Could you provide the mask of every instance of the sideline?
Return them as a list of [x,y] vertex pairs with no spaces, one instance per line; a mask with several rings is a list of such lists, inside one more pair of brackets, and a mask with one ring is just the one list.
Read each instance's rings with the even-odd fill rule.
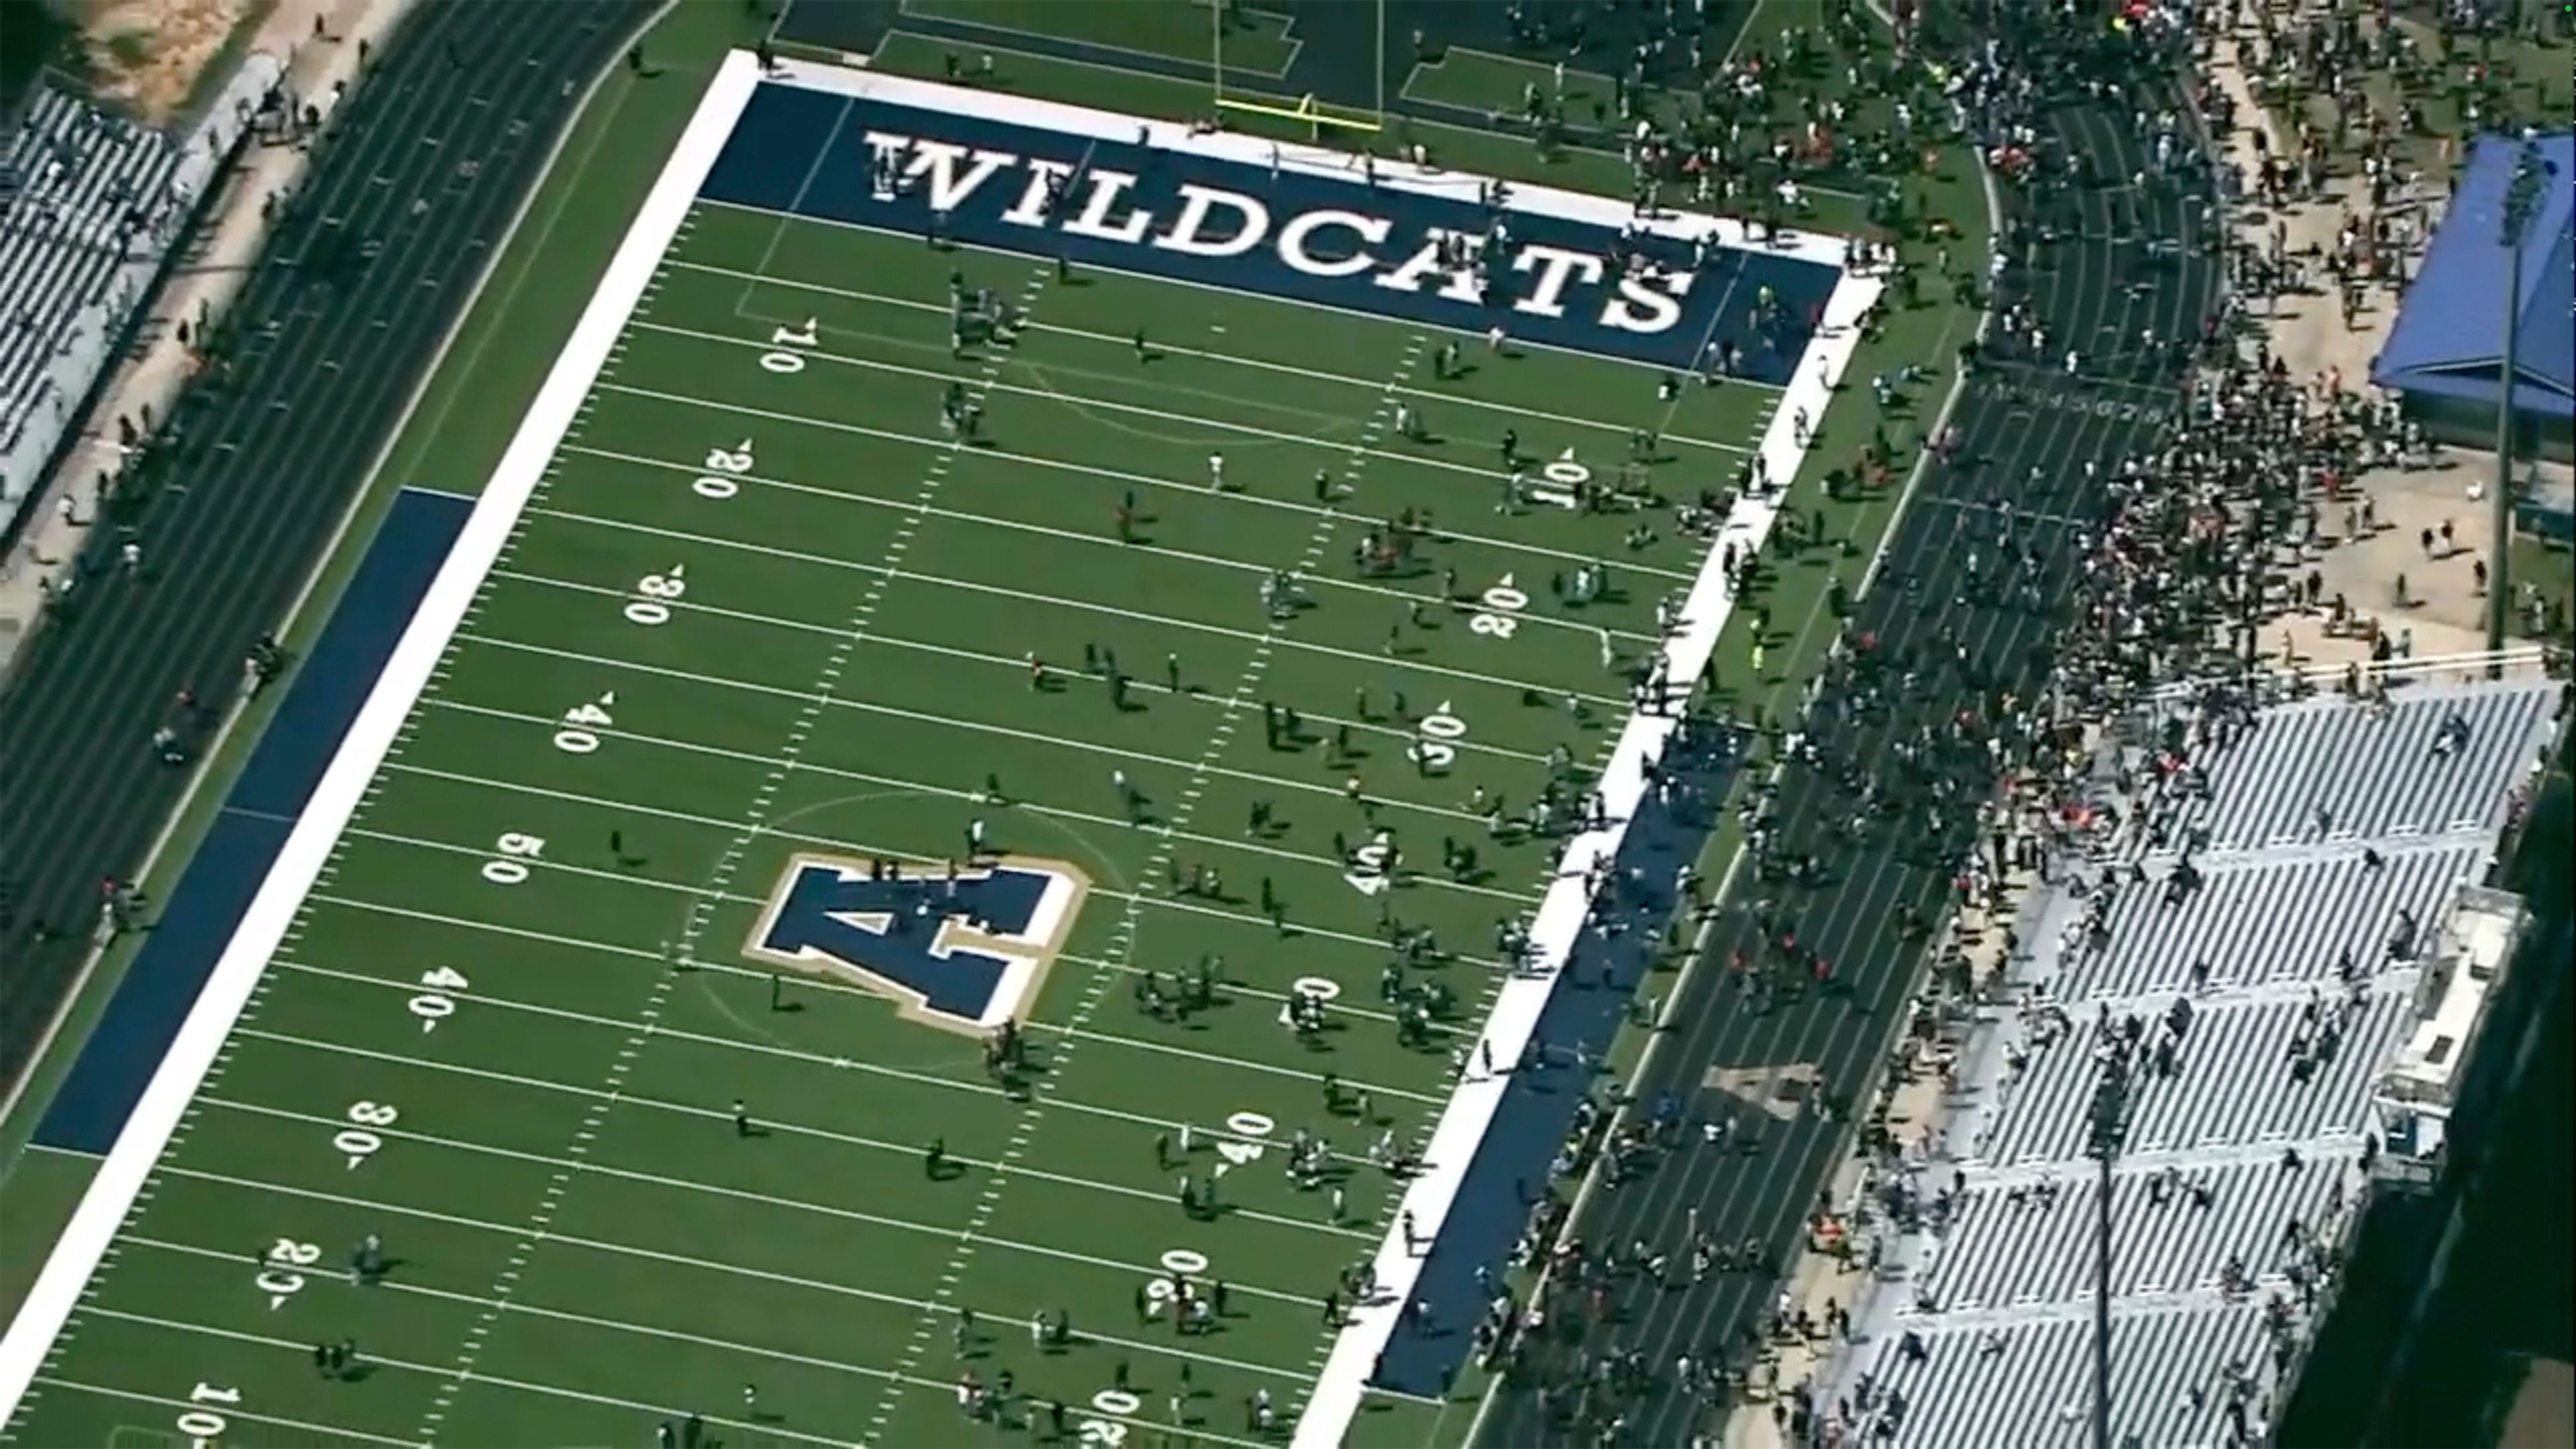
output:
[[294,831],[176,1039],[0,1344],[0,1424],[10,1420],[169,1141],[373,778],[530,500],[546,467],[693,204],[697,192],[760,81],[757,61],[737,50],[722,64],[506,452],[451,555],[315,792],[314,803]]
[[[1377,1361],[1391,1340],[1468,1171],[1502,1103],[1510,1078],[1507,1071],[1465,1075],[1422,1152],[1425,1168],[1409,1185],[1372,1263],[1379,1293],[1350,1314],[1297,1423],[1291,1449],[1331,1449],[1344,1441],[1368,1392]],[[1762,551],[1809,448],[1799,419],[1820,423],[1860,343],[1860,326],[1885,286],[1879,278],[1845,272],[1827,301],[1824,320],[1766,429],[1759,453],[1778,490],[1766,499],[1738,501],[1706,557],[1682,609],[1683,623],[1664,644],[1662,655],[1670,682],[1685,699],[1704,674],[1735,604],[1722,565],[1728,544]],[[1495,1062],[1518,1062],[1528,1047],[1586,920],[1591,900],[1584,881],[1597,862],[1614,858],[1645,793],[1645,765],[1661,757],[1679,721],[1675,717],[1632,713],[1603,768],[1599,787],[1611,826],[1571,838],[1529,931],[1532,965],[1505,980],[1478,1041]]]
[[[1854,604],[1868,597],[1880,574],[1897,532],[1934,458],[1933,444],[1947,432],[1972,380],[1966,368],[1956,368],[1941,407],[1924,435],[1914,463],[1854,594]],[[1675,983],[1664,998],[1664,1010],[1621,1088],[1624,1102],[1606,1129],[1614,1133],[1635,1118],[1639,1091],[1689,996],[1687,992],[1718,918],[1713,915],[1695,935]],[[2002,231],[2002,201],[1993,173],[1972,137],[1957,138],[1977,169],[1988,214],[1990,254]],[[1561,1239],[1581,1224],[1586,1208],[1602,1185],[1602,1165],[1597,1160],[1582,1178],[1556,1236]],[[1506,1379],[1498,1373],[1486,1382],[1464,1442],[1476,1444],[1501,1398]],[[1733,888],[1745,853],[1740,844],[1710,899],[1722,906]],[[1987,307],[1979,312],[1973,335],[1980,345],[1988,339],[1995,317],[1990,293]],[[1543,1266],[1525,1301],[1542,1294],[1554,1265]],[[1861,1100],[1872,1100],[1878,1069],[1873,1069]],[[1873,1],[1871,8],[1882,22],[1893,26],[1893,19]],[[1768,776],[1775,783],[1781,776],[1781,766],[1775,765]],[[1844,1148],[1831,1159],[1837,1166],[1849,1153]],[[1949,341],[1946,329],[1934,351]]]

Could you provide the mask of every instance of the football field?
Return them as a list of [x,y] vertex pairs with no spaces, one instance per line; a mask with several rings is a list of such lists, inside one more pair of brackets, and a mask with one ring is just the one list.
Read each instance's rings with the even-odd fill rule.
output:
[[[964,1444],[1056,1434],[1100,1444],[1279,1442],[1323,1370],[1348,1282],[1395,1225],[1399,1160],[1427,1142],[1594,783],[1710,545],[1606,493],[1683,500],[1734,482],[1771,426],[1781,391],[1753,381],[1665,389],[1657,368],[1261,296],[702,200],[689,210],[515,526],[6,1437],[21,1444],[628,1444],[695,1412],[723,1444]],[[1469,1408],[1372,1391],[1352,1442],[1422,1444],[1462,1435]],[[319,1371],[314,1346],[346,1340],[353,1367]],[[959,1002],[937,984],[960,960],[979,989]]]

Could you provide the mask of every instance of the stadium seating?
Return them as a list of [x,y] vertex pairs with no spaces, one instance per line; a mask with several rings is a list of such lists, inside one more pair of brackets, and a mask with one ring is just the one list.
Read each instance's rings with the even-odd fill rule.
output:
[[[38,85],[0,155],[0,496],[13,511],[36,486],[43,462],[105,360],[108,345],[142,298],[156,264],[188,213],[179,185],[184,143],[157,130],[133,124],[49,86]],[[43,448],[26,447],[41,435],[49,440]]]
[[189,125],[165,130],[137,124],[41,80],[0,134],[0,524],[9,524],[41,490],[47,465],[79,420],[79,408],[112,361],[114,344],[141,307],[196,208],[268,101],[281,94],[285,60],[262,49],[247,54]]

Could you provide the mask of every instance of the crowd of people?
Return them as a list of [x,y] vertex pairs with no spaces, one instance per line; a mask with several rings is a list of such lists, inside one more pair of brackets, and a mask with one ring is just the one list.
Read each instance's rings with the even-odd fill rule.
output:
[[[2008,920],[2015,890],[2104,823],[2083,803],[2101,726],[2177,680],[2246,677],[2285,615],[2308,613],[2382,663],[2409,652],[2410,636],[2375,619],[2409,598],[2346,599],[2309,564],[2317,547],[2373,526],[2361,473],[2426,460],[2430,446],[2392,402],[2337,374],[2301,375],[2263,330],[2269,300],[2296,289],[2339,295],[2348,320],[2365,288],[2399,289],[2426,237],[2418,176],[2397,141],[2423,122],[2351,105],[2239,169],[2220,146],[2246,120],[2206,75],[2215,36],[2246,32],[2253,65],[2340,96],[2362,70],[2418,63],[2403,33],[2338,10],[2296,27],[2261,5],[2133,4],[2106,27],[2100,7],[2063,0],[1984,0],[1935,13],[1921,70],[1829,59],[1855,18],[1837,5],[1815,30],[1680,71],[1704,102],[1690,124],[1659,122],[1624,83],[1614,101],[1644,198],[1685,183],[1700,204],[1763,206],[1766,193],[1741,181],[1837,156],[1863,165],[1917,152],[1946,120],[1975,136],[2008,199],[1993,270],[1995,328],[1968,356],[1987,401],[2008,404],[2111,376],[2107,392],[2141,422],[2137,451],[2084,463],[2079,502],[2052,514],[2025,501],[2070,481],[1997,468],[1952,432],[1933,441],[1944,493],[1971,515],[1917,627],[1885,640],[1852,626],[1775,741],[1787,771],[1740,806],[1756,878],[1725,966],[1740,986],[1727,1009],[1755,1011],[1834,987],[1834,963],[1796,931],[1797,909],[1856,844],[1939,866],[1958,905]],[[1681,1241],[1547,1244],[1563,1213],[1552,1197],[1524,1248],[1549,1268],[1531,1302],[1498,1301],[1479,1344],[1490,1363],[1513,1370],[1549,1422],[1572,1435],[1624,1443],[1659,1395],[1723,1407],[1790,1342],[1835,1336],[1843,1310],[1811,1316],[1783,1290],[1773,1309],[1658,1364],[1594,1331],[1631,1285],[1698,1283],[1711,1271],[1753,1275],[1763,1302],[1792,1265],[1718,1241],[1692,1217]],[[2030,285],[2063,249],[2099,243],[2085,216],[2103,189],[2125,189],[2178,224],[2123,250],[2116,282],[2146,322],[2118,338],[2055,335],[2069,304]],[[1844,65],[1906,98],[1874,134],[1838,137],[1839,106],[1806,98],[1790,135],[1765,138],[1730,120],[1729,103]],[[2327,247],[2293,248],[2284,230],[2236,235],[2222,197],[2300,204],[2356,165],[2363,182]],[[1977,982],[1956,936],[1947,936],[1899,1049],[1913,1063]],[[2060,625],[2025,657],[1996,658],[1952,604],[2046,615]],[[1772,1402],[1786,1437],[1808,1443],[1849,1420],[1790,1384]],[[2135,148],[2121,158],[2071,145],[2052,110],[2091,105]],[[1894,1164],[1883,1099],[1863,1114],[1863,1148]],[[1631,75],[1675,70],[1674,47],[1641,46]],[[1807,1227],[1856,1257],[1835,1215],[1822,1203]],[[1932,939],[1939,912],[1907,911],[1907,934]],[[2310,1242],[2296,1242],[2303,1297],[2314,1280]],[[2141,1069],[2156,1071],[2166,1034],[2139,1045]],[[1939,77],[1937,99],[1907,89],[1903,75]],[[2302,1063],[2334,1050],[2330,1019]],[[2199,306],[2186,267],[2214,280]]]

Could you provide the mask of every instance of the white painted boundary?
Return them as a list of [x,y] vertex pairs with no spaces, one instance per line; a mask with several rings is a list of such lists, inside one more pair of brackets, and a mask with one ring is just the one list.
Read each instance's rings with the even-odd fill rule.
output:
[[[1376,188],[1452,201],[1475,201],[1487,177],[1404,162],[1378,162],[1370,175],[1355,169],[1351,153],[1132,117],[1094,109],[811,62],[782,60],[773,79],[796,86],[888,104],[1171,151],[1247,166],[1269,167],[1275,154],[1280,168],[1361,188]],[[1612,229],[1636,225],[1653,234],[1686,242],[1706,237],[1712,244],[1842,268],[1849,259],[1849,238],[1784,230],[1762,241],[1750,240],[1744,223],[1736,218],[1672,210],[1641,214],[1625,201],[1517,181],[1508,184],[1508,209]]]
[[0,1343],[0,1424],[13,1415],[260,981],[274,951],[301,907],[535,490],[758,84],[758,62],[736,51],[721,66],[439,573],[168,1052]]
[[[1827,302],[1824,325],[1801,362],[1759,447],[1768,475],[1780,488],[1770,499],[1738,501],[1686,599],[1681,627],[1663,644],[1662,656],[1677,693],[1696,688],[1732,612],[1733,598],[1722,567],[1725,543],[1761,550],[1779,517],[1781,499],[1808,451],[1796,434],[1799,413],[1818,424],[1859,343],[1859,323],[1884,289],[1881,280],[1844,273]],[[1599,781],[1610,826],[1571,838],[1531,927],[1532,968],[1505,981],[1480,1040],[1498,1065],[1518,1062],[1582,930],[1590,903],[1583,879],[1596,861],[1615,855],[1645,791],[1644,765],[1662,755],[1676,727],[1672,718],[1639,714],[1628,719]],[[1342,1442],[1361,1405],[1370,1378],[1420,1275],[1424,1260],[1407,1245],[1400,1216],[1374,1255],[1379,1300],[1354,1310],[1333,1345],[1312,1397],[1297,1423],[1291,1449],[1330,1449]],[[1508,1089],[1508,1070],[1489,1076],[1473,1069],[1466,1074],[1441,1117],[1424,1152],[1424,1169],[1409,1185],[1398,1210],[1411,1216],[1424,1242],[1436,1239]]]

